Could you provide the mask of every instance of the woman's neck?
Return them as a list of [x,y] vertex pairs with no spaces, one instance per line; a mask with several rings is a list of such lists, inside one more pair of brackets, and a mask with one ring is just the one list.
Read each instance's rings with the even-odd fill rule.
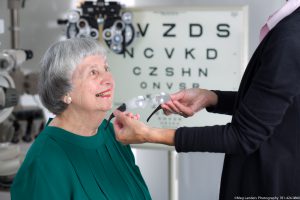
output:
[[96,134],[99,126],[102,122],[105,116],[105,112],[101,113],[97,112],[93,113],[83,113],[73,112],[69,110],[66,110],[61,114],[57,116],[51,121],[49,125],[51,126],[55,126],[61,128],[78,135],[87,136],[91,136]]

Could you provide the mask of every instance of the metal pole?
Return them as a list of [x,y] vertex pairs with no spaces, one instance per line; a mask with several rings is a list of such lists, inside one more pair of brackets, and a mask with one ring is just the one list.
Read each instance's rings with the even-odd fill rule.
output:
[[11,48],[14,49],[18,49],[20,46],[20,16],[19,11],[21,7],[21,0],[8,0],[8,8],[10,11],[10,15],[11,25],[10,29],[11,33]]
[[11,15],[11,47],[14,49],[18,49],[20,46],[20,23],[19,10],[15,9],[11,9],[10,13]]
[[177,157],[177,153],[174,151],[170,150],[168,151],[168,155],[169,173],[169,200],[178,200],[178,172]]

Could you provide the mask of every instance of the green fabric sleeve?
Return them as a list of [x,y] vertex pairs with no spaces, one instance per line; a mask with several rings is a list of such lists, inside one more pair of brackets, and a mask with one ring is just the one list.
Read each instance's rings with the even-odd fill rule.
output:
[[135,162],[135,158],[134,156],[130,145],[127,145],[126,147],[129,158],[130,157],[129,161],[130,160],[132,164],[135,171],[136,171],[137,175],[139,178],[139,179],[143,185],[147,186],[147,185],[144,179],[138,166],[138,164],[137,166]]
[[111,136],[112,137],[113,137],[115,142],[116,142],[119,147],[119,148],[123,149],[124,155],[129,162],[136,173],[137,176],[141,184],[142,184],[143,186],[144,184],[148,191],[147,185],[143,177],[139,168],[136,164],[135,162],[135,158],[130,145],[124,145],[116,140],[115,138],[115,134],[114,130],[113,125],[114,124],[110,123],[109,128]]
[[71,198],[67,195],[71,193],[64,180],[58,177],[65,177],[60,172],[60,170],[54,170],[49,168],[56,167],[52,164],[48,164],[39,158],[37,158],[34,162],[29,165],[26,170],[26,173],[23,173],[23,177],[18,182],[14,183],[12,190],[16,190],[15,192],[11,190],[11,199],[14,200],[42,200],[40,199],[47,200],[53,200],[69,199]]

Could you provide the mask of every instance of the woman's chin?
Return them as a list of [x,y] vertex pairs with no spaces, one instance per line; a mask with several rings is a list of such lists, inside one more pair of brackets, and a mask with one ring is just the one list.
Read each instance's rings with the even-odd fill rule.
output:
[[105,112],[112,110],[113,106],[113,105],[111,102],[110,104],[104,105],[102,105],[100,109]]

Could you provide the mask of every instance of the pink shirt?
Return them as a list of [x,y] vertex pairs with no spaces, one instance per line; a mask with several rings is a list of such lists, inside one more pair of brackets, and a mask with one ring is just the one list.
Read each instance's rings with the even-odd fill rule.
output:
[[283,7],[270,16],[266,23],[262,28],[260,32],[260,41],[264,40],[263,39],[272,28],[276,26],[276,24],[284,18],[289,15],[297,9],[300,5],[300,0],[288,0]]

